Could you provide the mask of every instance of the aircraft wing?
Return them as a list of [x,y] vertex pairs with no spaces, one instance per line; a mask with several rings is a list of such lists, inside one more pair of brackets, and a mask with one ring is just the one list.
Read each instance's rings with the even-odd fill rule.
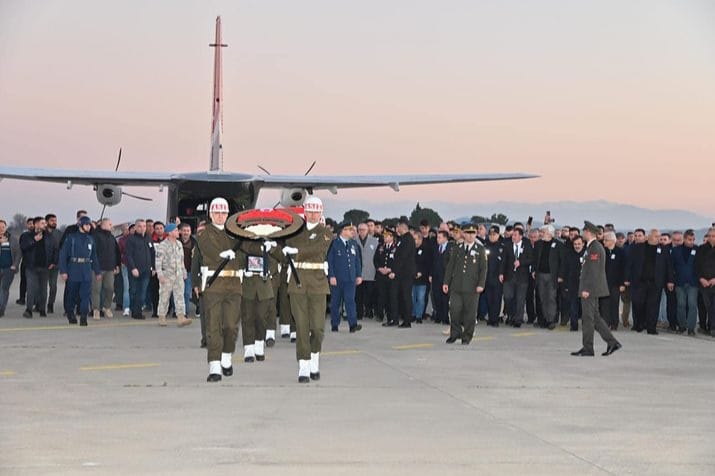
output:
[[168,172],[123,172],[62,169],[40,168],[12,167],[0,166],[0,178],[76,184],[85,185],[107,184],[112,185],[162,185],[171,183],[176,176]]
[[393,175],[371,176],[363,175],[347,176],[312,176],[262,175],[256,176],[256,180],[265,188],[289,188],[326,189],[334,192],[341,188],[358,188],[382,186],[388,186],[396,191],[403,185],[415,185],[472,182],[528,179],[538,177],[538,175],[519,173],[496,173],[494,174],[444,174],[422,175]]

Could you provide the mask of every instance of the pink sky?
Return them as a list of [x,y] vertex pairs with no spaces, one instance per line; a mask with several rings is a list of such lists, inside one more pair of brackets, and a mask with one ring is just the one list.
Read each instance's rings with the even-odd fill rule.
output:
[[[715,126],[715,7],[708,1],[578,2],[353,2],[146,2],[42,1],[0,1],[0,162],[9,165],[112,169],[119,145],[124,146],[123,170],[203,170],[208,166],[213,30],[215,15],[222,14],[225,41],[231,46],[224,50],[224,168],[258,174],[257,163],[276,173],[301,173],[316,159],[315,174],[360,174],[461,172],[534,172],[544,177],[531,182],[404,188],[399,198],[436,198],[453,202],[582,200],[603,199],[654,208],[685,208],[712,216]],[[0,185],[0,215],[15,212],[18,193],[65,193],[63,186],[4,181]],[[369,200],[395,200],[394,191],[380,189],[369,192]],[[92,190],[66,192],[67,201],[93,200]],[[340,193],[346,199],[365,198],[365,191]]]

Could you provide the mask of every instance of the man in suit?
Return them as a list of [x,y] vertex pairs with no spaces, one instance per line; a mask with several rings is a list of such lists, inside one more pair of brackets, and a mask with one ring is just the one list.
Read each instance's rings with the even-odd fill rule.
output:
[[329,283],[331,287],[330,302],[332,332],[337,332],[340,321],[341,304],[344,303],[349,325],[349,332],[353,333],[362,329],[362,326],[357,323],[356,299],[356,287],[362,284],[362,260],[357,243],[352,239],[354,226],[348,222],[344,222],[339,225],[339,237],[333,240],[327,255]]
[[659,231],[655,229],[650,232],[647,242],[635,244],[630,248],[626,268],[625,285],[630,286],[634,313],[634,324],[632,330],[639,332],[647,330],[648,334],[657,336],[658,332],[656,328],[662,290],[666,287],[670,290],[674,289],[674,273],[670,253],[659,245]]
[[514,327],[522,327],[527,290],[530,276],[529,268],[533,261],[533,250],[529,241],[524,238],[522,228],[514,227],[511,236],[511,242],[505,245],[504,269],[499,279],[504,285],[504,297],[507,313]]
[[619,307],[621,294],[625,289],[624,283],[625,269],[625,257],[623,249],[616,246],[616,234],[612,231],[606,231],[604,234],[604,244],[606,256],[606,273],[609,292],[609,296],[601,298],[600,307],[600,313],[608,325],[611,330],[617,330],[619,321]]
[[542,237],[537,243],[535,249],[535,261],[533,266],[536,288],[542,308],[542,318],[541,327],[553,330],[556,324],[558,309],[556,300],[557,296],[558,285],[563,282],[564,252],[564,245],[554,238],[554,225],[546,225],[541,228]]
[[456,248],[446,269],[443,287],[443,293],[450,293],[450,303],[451,321],[450,336],[445,343],[451,344],[460,338],[463,345],[468,345],[473,337],[479,296],[484,290],[487,272],[487,259],[485,247],[476,242],[476,236],[477,228],[473,225],[468,225],[463,228],[464,243]]
[[376,272],[374,262],[374,256],[380,241],[375,237],[370,235],[367,223],[362,223],[358,225],[358,236],[356,243],[360,251],[362,259],[362,282],[356,290],[357,319],[360,320],[364,317],[372,318],[373,316],[375,301],[375,276]]
[[495,225],[490,227],[488,238],[486,245],[487,261],[487,275],[485,289],[485,293],[487,301],[488,317],[487,325],[494,327],[498,327],[500,314],[502,305],[503,285],[498,277],[503,273],[505,246],[500,238],[499,227]]
[[449,231],[440,230],[437,235],[437,240],[435,248],[431,270],[430,282],[432,287],[432,296],[434,305],[434,309],[432,318],[435,323],[449,324],[449,297],[448,293],[444,293],[443,288],[445,272],[454,244],[449,242]]
[[615,339],[599,312],[599,298],[609,296],[608,284],[606,276],[606,254],[604,248],[596,239],[600,229],[589,221],[585,221],[584,232],[584,238],[587,242],[585,257],[581,271],[579,291],[583,312],[582,319],[583,323],[582,338],[583,346],[579,351],[571,352],[572,356],[594,356],[594,328],[607,343],[607,350],[601,355],[608,356],[622,347],[620,343]]
[[395,284],[391,301],[395,315],[402,317],[402,323],[398,325],[401,328],[410,328],[412,317],[412,287],[414,278],[416,274],[416,266],[415,257],[416,247],[414,239],[409,229],[409,224],[406,217],[401,217],[398,223],[397,230],[399,237],[396,248],[392,270],[395,280]]

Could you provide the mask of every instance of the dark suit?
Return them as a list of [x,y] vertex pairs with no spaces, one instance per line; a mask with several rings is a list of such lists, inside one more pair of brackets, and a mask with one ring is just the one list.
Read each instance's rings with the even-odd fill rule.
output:
[[609,327],[615,330],[618,326],[619,320],[620,289],[624,285],[625,277],[625,254],[623,249],[615,247],[613,250],[605,249],[606,257],[606,274],[609,291],[609,296],[601,298],[600,303],[600,311],[601,315],[609,326]]
[[411,234],[407,232],[399,238],[395,252],[394,261],[392,269],[395,274],[395,282],[396,286],[393,287],[390,302],[396,320],[400,315],[404,323],[411,323],[412,319],[412,287],[414,278],[416,275],[416,264],[415,259],[416,247],[414,239]]
[[[519,250],[515,254],[514,243],[510,243],[505,244],[504,255],[504,298],[506,305],[507,314],[515,325],[520,326],[523,322],[524,308],[526,301],[526,297],[530,276],[530,266],[533,262],[533,249],[530,242],[526,239],[522,239]],[[515,263],[518,259],[520,266],[515,269]]]
[[670,253],[659,245],[650,245],[645,243],[631,245],[627,256],[625,274],[625,281],[630,283],[631,296],[633,305],[633,330],[640,331],[646,329],[650,333],[656,333],[656,327],[662,291],[667,283],[674,283],[674,273]]
[[501,241],[497,241],[496,243],[486,242],[487,256],[487,276],[485,289],[490,325],[498,325],[502,305],[503,285],[499,280],[499,275],[504,273],[504,251],[505,247]]
[[536,275],[536,287],[542,308],[542,313],[544,324],[548,325],[556,322],[558,309],[556,300],[558,287],[558,278],[563,279],[564,269],[564,246],[558,241],[553,239],[547,242],[543,240],[538,241],[534,250],[535,260],[532,268]]
[[568,319],[570,323],[571,330],[578,331],[578,322],[581,316],[581,305],[578,293],[582,262],[584,251],[578,253],[571,247],[565,251],[564,268],[564,276],[565,310],[562,316],[561,324],[565,325]]
[[[579,290],[583,312],[582,318],[583,340],[583,349],[588,352],[593,353],[594,329],[606,341],[609,347],[614,346],[617,342],[599,312],[599,298],[610,296],[606,274],[606,254],[602,245],[595,238],[586,248],[586,252],[581,271]],[[582,297],[584,292],[588,292],[588,297]]]
[[454,249],[454,243],[446,242],[442,251],[440,245],[436,243],[432,257],[432,263],[431,270],[432,284],[433,314],[433,321],[449,324],[449,295],[443,292],[442,287],[444,280],[445,272],[450,256]]

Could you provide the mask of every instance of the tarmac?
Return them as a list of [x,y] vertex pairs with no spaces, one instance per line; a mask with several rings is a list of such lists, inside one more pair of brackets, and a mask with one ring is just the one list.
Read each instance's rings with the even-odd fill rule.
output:
[[6,314],[0,321],[0,475],[238,475],[569,475],[715,475],[715,409],[715,339],[664,334],[655,337],[622,330],[616,333],[624,348],[608,358],[599,356],[606,346],[597,336],[596,358],[573,358],[569,353],[580,348],[581,334],[558,328],[553,332],[526,325],[520,329],[479,327],[471,346],[445,344],[441,326],[427,323],[408,329],[384,328],[370,320],[363,320],[363,331],[350,335],[344,323],[338,333],[325,332],[320,381],[298,385],[294,346],[282,338],[268,352],[266,361],[247,364],[236,354],[234,376],[214,385],[207,383],[206,351],[199,348],[200,332],[198,322],[187,328],[159,328],[154,318],[144,322],[122,317],[89,322],[89,327],[69,326],[60,311],[47,318],[24,319],[17,304],[17,278]]

